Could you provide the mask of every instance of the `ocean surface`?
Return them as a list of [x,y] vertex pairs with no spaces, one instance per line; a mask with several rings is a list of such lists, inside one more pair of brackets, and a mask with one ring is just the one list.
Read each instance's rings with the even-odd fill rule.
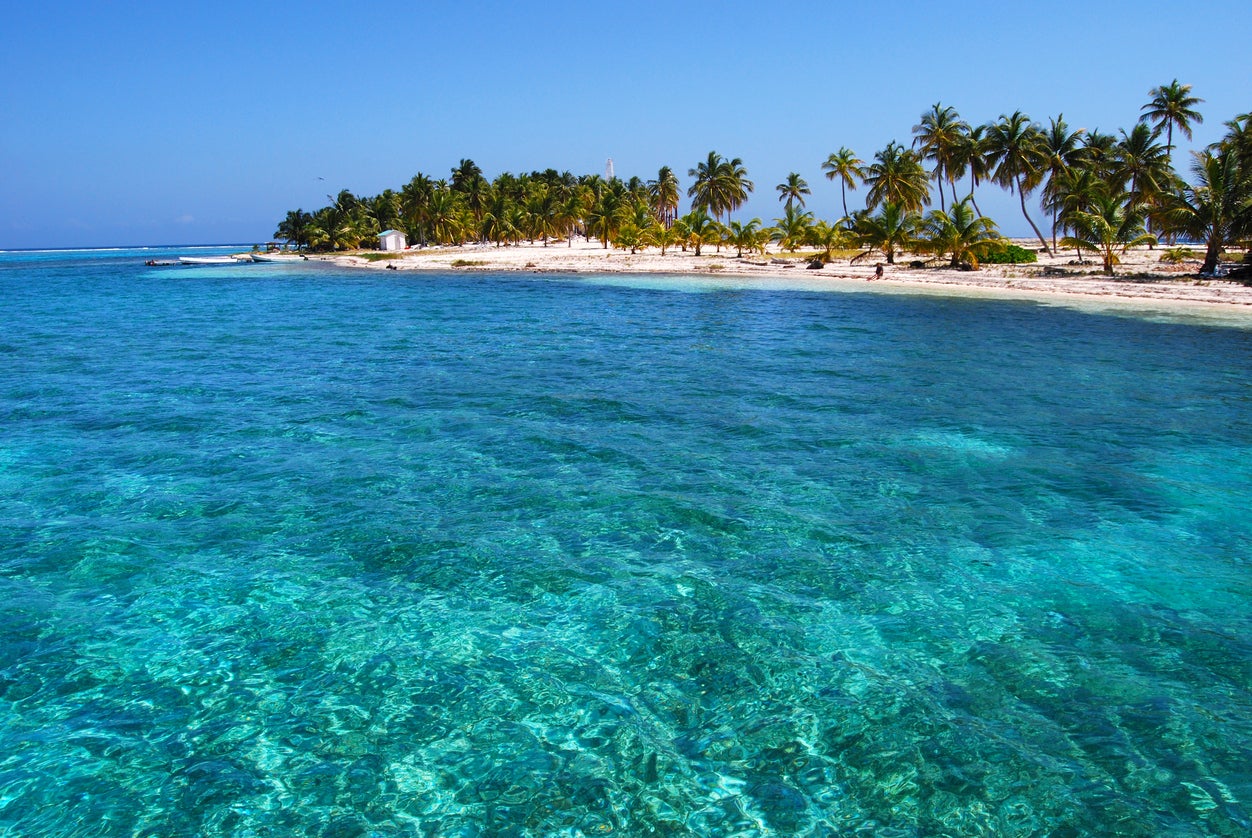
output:
[[1148,314],[1110,315],[1028,303],[832,292],[737,280],[345,271],[320,265],[144,268],[177,250],[0,253],[0,836],[335,836],[1248,835],[1252,828],[1252,329]]

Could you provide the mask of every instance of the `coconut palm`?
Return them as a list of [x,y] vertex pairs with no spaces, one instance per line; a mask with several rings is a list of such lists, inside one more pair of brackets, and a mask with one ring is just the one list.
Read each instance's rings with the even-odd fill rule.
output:
[[[1045,207],[1054,214],[1055,223],[1059,224],[1061,228],[1075,232],[1071,219],[1075,213],[1090,211],[1096,199],[1108,191],[1107,182],[1103,180],[1091,168],[1083,166],[1066,169],[1050,180],[1048,190],[1045,194]],[[1078,258],[1082,259],[1082,252],[1080,247],[1077,252]]]
[[1173,146],[1172,135],[1175,126],[1188,139],[1192,138],[1192,123],[1203,123],[1203,116],[1193,107],[1205,101],[1191,95],[1191,85],[1182,85],[1175,79],[1169,84],[1156,87],[1149,91],[1150,101],[1140,109],[1145,112],[1140,116],[1140,123],[1153,122],[1156,134],[1164,128],[1166,132],[1166,158],[1167,164],[1171,159]]
[[748,197],[754,190],[754,183],[747,178],[747,172],[740,158],[733,158],[725,164],[722,175],[725,181],[726,205],[727,213],[734,212],[747,201]]
[[905,211],[919,213],[923,207],[930,203],[929,179],[918,154],[893,141],[875,154],[875,162],[867,166],[865,182],[868,187],[867,208],[871,209],[888,204],[895,204]]
[[858,180],[864,177],[863,161],[856,157],[854,153],[846,147],[842,147],[836,152],[832,153],[822,165],[828,179],[833,181],[837,179],[840,183],[844,218],[850,217],[846,203],[846,189],[856,190]]
[[953,205],[951,211],[936,210],[929,213],[923,223],[922,230],[926,248],[938,255],[950,254],[949,267],[956,268],[963,262],[977,269],[980,257],[985,255],[987,251],[999,246],[1003,240],[996,230],[996,224],[988,217],[977,216],[967,197]]
[[682,224],[681,231],[686,233],[685,242],[694,246],[694,255],[700,256],[702,245],[711,243],[720,242],[722,226],[702,208],[697,208],[675,222],[675,228]]
[[1100,179],[1106,181],[1113,180],[1115,170],[1117,166],[1117,136],[1101,132],[1098,128],[1085,133],[1083,140],[1084,166],[1092,171]]
[[975,197],[975,190],[982,181],[990,177],[992,170],[988,158],[988,146],[986,137],[988,126],[984,125],[968,126],[960,133],[951,160],[952,174],[968,172],[970,176],[970,190],[968,195],[976,212],[981,216]]
[[1137,123],[1129,133],[1123,130],[1121,139],[1115,149],[1115,164],[1113,176],[1129,193],[1133,202],[1141,206],[1149,206],[1172,185],[1173,176],[1165,148],[1156,141],[1158,136],[1145,123]]
[[1001,186],[1018,193],[1023,214],[1038,238],[1044,250],[1050,253],[1047,243],[1026,208],[1026,196],[1040,185],[1045,174],[1046,154],[1043,148],[1040,129],[1023,113],[1016,111],[1010,116],[1003,114],[998,122],[990,126],[987,136],[989,160],[994,167],[993,179]]
[[615,178],[602,189],[591,207],[587,217],[588,232],[600,238],[606,250],[616,232],[625,221],[629,207],[627,199],[628,193],[625,186],[620,180]]
[[858,213],[854,219],[853,232],[854,239],[859,246],[866,248],[865,252],[854,257],[853,262],[862,259],[876,252],[882,252],[889,264],[894,264],[896,252],[913,247],[920,222],[920,215],[909,211],[899,204],[890,202],[883,205],[877,215],[872,215],[867,211]]
[[953,172],[953,164],[957,161],[964,132],[968,127],[961,119],[954,108],[935,103],[930,110],[924,113],[918,125],[913,126],[914,146],[920,150],[923,158],[934,162],[933,176],[937,183],[942,209],[946,208],[943,186],[945,181],[951,185],[955,202],[955,188]]
[[652,208],[659,222],[666,226],[671,225],[676,217],[680,199],[680,185],[677,177],[671,168],[663,165],[658,172],[657,178],[648,182],[647,186],[651,200]]
[[310,228],[314,217],[301,209],[293,210],[289,211],[283,221],[279,223],[273,235],[275,239],[281,239],[293,243],[298,250],[309,245],[309,238]]
[[427,232],[429,221],[429,207],[435,184],[429,177],[419,172],[401,190],[400,196],[401,212],[405,229],[411,240],[418,241],[424,247],[427,243]]
[[812,213],[799,210],[794,207],[785,207],[783,218],[776,218],[773,236],[775,240],[779,241],[780,246],[792,252],[805,243],[809,236],[809,232],[815,220]]
[[726,161],[716,152],[710,151],[706,159],[688,171],[688,175],[695,179],[687,194],[692,200],[692,209],[710,212],[719,217],[725,202],[724,189],[725,185],[721,177]]
[[1082,247],[1101,253],[1105,275],[1114,276],[1114,266],[1120,262],[1119,254],[1123,254],[1132,247],[1156,243],[1156,238],[1145,231],[1143,211],[1133,203],[1128,192],[1098,194],[1089,211],[1073,213],[1070,218],[1076,232],[1062,240],[1063,246]]
[[744,223],[736,221],[730,221],[729,228],[728,243],[737,248],[737,258],[741,258],[745,248],[751,251],[760,251],[764,248],[764,244],[768,239],[768,233],[761,229],[761,219],[754,218]]
[[834,251],[846,248],[851,240],[851,235],[846,228],[838,224],[831,224],[825,221],[819,221],[810,228],[808,243],[821,249],[820,257],[824,263],[832,260]]
[[1056,191],[1061,187],[1064,176],[1084,160],[1084,149],[1082,142],[1083,129],[1070,130],[1062,115],[1058,115],[1055,119],[1050,119],[1048,128],[1041,133],[1042,149],[1046,155],[1044,165],[1047,175],[1047,181],[1042,190],[1042,197],[1046,206],[1050,207],[1053,213],[1052,226],[1052,248],[1055,253],[1057,245],[1057,233],[1059,221],[1059,202],[1054,200]]
[[780,201],[785,201],[785,209],[790,210],[797,202],[802,209],[805,205],[804,195],[811,195],[811,191],[806,181],[797,173],[791,171],[785,181],[776,186]]
[[1170,199],[1162,216],[1166,229],[1202,240],[1206,243],[1206,253],[1201,269],[1201,273],[1213,273],[1222,247],[1252,234],[1252,171],[1240,157],[1237,138],[1232,141],[1228,141],[1196,154],[1192,170],[1197,183],[1185,187]]

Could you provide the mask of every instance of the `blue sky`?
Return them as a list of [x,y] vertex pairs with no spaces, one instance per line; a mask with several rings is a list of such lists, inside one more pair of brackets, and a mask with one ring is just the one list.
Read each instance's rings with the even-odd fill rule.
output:
[[[0,34],[0,248],[265,241],[288,209],[315,209],[341,188],[366,196],[405,184],[418,171],[444,178],[463,156],[474,159],[487,175],[550,168],[600,173],[611,156],[619,176],[653,177],[662,164],[684,174],[711,150],[743,160],[757,192],[742,214],[770,219],[781,213],[773,186],[797,170],[814,189],[808,206],[823,218],[840,215],[838,188],[823,178],[820,163],[842,144],[866,159],[892,139],[908,142],[921,113],[939,101],[973,123],[1020,109],[1041,123],[1061,112],[1072,126],[1114,131],[1132,126],[1151,88],[1177,78],[1205,100],[1193,146],[1217,140],[1227,119],[1252,109],[1252,77],[1235,57],[1252,26],[1252,3],[1243,2],[865,3],[633,2],[622,6],[563,2],[349,3],[317,1],[295,4],[217,2],[183,4],[57,2],[12,4]],[[1014,198],[985,186],[978,202],[1011,235],[1028,232]],[[848,196],[859,207],[864,191]]]

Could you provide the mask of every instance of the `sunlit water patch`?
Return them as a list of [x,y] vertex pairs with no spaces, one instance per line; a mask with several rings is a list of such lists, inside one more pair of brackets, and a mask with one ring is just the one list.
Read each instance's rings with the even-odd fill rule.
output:
[[144,254],[120,252],[33,265],[0,256],[0,714],[0,833],[18,835],[596,835],[1245,834],[1252,826],[1252,611],[1249,607],[1252,485],[1248,331],[1091,316],[1035,305],[718,286],[678,294],[662,280],[609,284],[572,277],[385,275],[318,268],[143,269]]

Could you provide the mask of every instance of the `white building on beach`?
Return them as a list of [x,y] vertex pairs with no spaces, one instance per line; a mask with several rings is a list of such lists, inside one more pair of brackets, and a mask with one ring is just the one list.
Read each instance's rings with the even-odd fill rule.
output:
[[403,232],[392,229],[384,231],[379,235],[380,249],[384,251],[401,251],[407,248],[407,242],[405,234]]

